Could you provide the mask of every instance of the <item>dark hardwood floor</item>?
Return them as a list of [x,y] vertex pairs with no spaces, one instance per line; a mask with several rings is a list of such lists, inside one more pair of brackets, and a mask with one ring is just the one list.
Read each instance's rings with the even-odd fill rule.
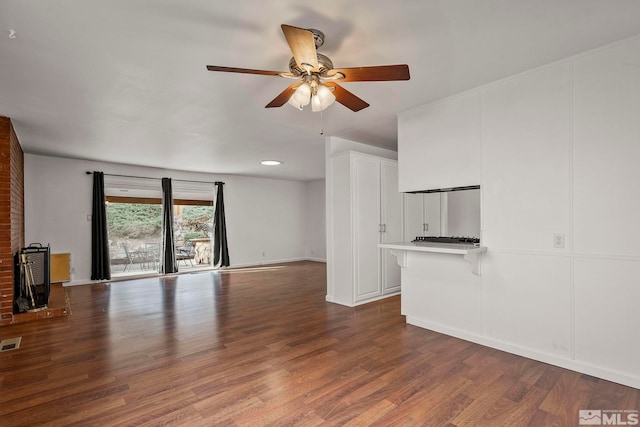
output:
[[68,317],[31,322],[0,328],[0,339],[22,336],[20,349],[0,353],[0,426],[16,426],[227,425],[262,426],[312,425],[541,426],[576,426],[580,409],[640,409],[640,391],[408,325],[400,314],[399,296],[351,309],[325,302],[325,264],[302,262],[280,265],[66,288],[72,311]]

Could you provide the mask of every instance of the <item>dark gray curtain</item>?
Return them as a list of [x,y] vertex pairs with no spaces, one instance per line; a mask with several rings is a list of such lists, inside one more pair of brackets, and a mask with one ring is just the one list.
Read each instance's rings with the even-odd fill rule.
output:
[[214,265],[220,267],[230,266],[227,242],[226,225],[223,192],[223,182],[215,182],[217,189],[214,217]]
[[92,257],[91,280],[111,280],[109,248],[107,229],[107,223],[105,202],[104,181],[104,172],[93,171],[93,189],[92,212]]
[[174,233],[173,224],[173,207],[172,186],[170,178],[162,178],[162,191],[163,195],[162,204],[162,212],[163,216],[162,223],[162,227],[163,233],[162,238],[161,261],[161,270],[160,272],[165,274],[176,273],[178,270],[175,253]]

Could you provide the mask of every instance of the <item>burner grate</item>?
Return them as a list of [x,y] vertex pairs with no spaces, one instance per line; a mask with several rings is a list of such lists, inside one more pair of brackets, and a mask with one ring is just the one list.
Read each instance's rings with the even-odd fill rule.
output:
[[479,244],[480,239],[473,237],[442,236],[419,236],[411,242],[418,243],[422,242],[439,243],[443,243],[466,244]]

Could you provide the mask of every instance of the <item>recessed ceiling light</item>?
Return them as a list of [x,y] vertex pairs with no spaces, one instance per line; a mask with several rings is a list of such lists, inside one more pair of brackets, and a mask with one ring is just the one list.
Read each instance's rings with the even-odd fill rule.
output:
[[273,166],[279,165],[283,163],[283,162],[276,160],[264,160],[260,162],[262,165]]

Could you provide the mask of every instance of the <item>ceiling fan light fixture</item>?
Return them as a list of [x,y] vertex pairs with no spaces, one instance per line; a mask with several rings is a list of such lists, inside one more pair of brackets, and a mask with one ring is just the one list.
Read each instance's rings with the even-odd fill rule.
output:
[[329,88],[321,83],[317,88],[316,92],[312,98],[311,102],[312,106],[312,111],[316,112],[324,110],[330,106],[335,102],[336,98]]
[[303,107],[309,104],[311,96],[311,88],[309,84],[305,82],[299,86],[289,100],[288,103],[298,109],[302,110]]
[[207,65],[208,71],[228,72],[282,77],[299,81],[288,86],[270,102],[264,108],[282,107],[286,102],[300,110],[311,102],[313,112],[325,110],[336,101],[354,112],[367,108],[369,104],[341,86],[336,83],[410,80],[409,66],[405,64],[344,68],[334,69],[331,59],[316,51],[324,42],[324,34],[318,30],[300,28],[288,25],[282,23],[281,28],[293,57],[289,61],[289,72],[284,72],[223,66]]

